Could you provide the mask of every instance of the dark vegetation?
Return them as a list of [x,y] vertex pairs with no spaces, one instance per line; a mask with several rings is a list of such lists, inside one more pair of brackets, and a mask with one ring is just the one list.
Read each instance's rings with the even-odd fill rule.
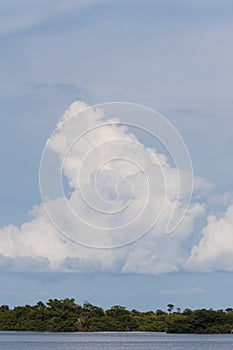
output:
[[178,307],[175,311],[173,304],[167,304],[167,312],[161,310],[144,312],[140,312],[136,310],[129,311],[124,307],[118,305],[114,306],[107,310],[104,310],[87,302],[82,306],[76,304],[74,299],[50,300],[45,304],[41,301],[33,306],[28,305],[22,306],[18,306],[12,309],[5,305],[0,306],[0,331],[39,331],[62,332],[125,331],[144,331],[157,332],[180,333],[229,333],[233,332],[233,309],[229,308],[224,311],[220,310],[205,309],[195,310],[186,309],[182,312]]

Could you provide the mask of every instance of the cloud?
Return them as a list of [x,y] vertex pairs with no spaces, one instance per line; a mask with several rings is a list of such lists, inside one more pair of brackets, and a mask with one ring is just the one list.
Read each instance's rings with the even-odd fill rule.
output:
[[17,255],[13,257],[3,256],[5,255],[0,255],[0,269],[3,271],[26,271],[24,272],[31,271],[37,271],[41,272],[44,271],[48,271],[49,267],[49,259],[46,257],[38,257],[38,256],[34,258],[29,256],[23,256]]
[[210,5],[217,4],[221,5],[226,4],[231,4],[231,1],[229,0],[197,0],[189,1],[187,4],[187,1],[183,0],[170,0],[171,3],[180,4],[189,6],[190,5]]
[[[78,101],[72,104],[61,117],[56,131],[48,140],[46,150],[51,158],[45,152],[42,167],[41,187],[49,218],[42,204],[34,207],[31,213],[33,219],[19,227],[9,225],[0,229],[0,265],[2,270],[17,271],[40,271],[85,272],[105,271],[144,274],[154,274],[180,271],[184,269],[192,270],[199,266],[201,271],[208,271],[215,267],[216,259],[223,259],[222,269],[230,269],[225,257],[231,262],[233,242],[229,240],[231,236],[232,221],[231,217],[233,209],[229,209],[223,219],[209,218],[209,225],[203,230],[204,235],[197,246],[189,246],[193,240],[194,228],[197,220],[205,214],[205,205],[197,202],[192,203],[182,223],[172,235],[165,235],[165,228],[176,198],[177,173],[165,155],[143,145],[127,127],[117,124],[118,118],[106,120],[102,108],[89,108],[85,103]],[[55,175],[59,174],[61,165],[70,192],[65,199],[57,189],[60,184],[60,177],[51,176],[50,170],[55,168]],[[207,181],[197,178],[195,182],[195,191],[204,194],[210,186]],[[140,237],[149,223],[153,223],[154,217],[158,217],[158,223],[145,235],[131,244],[126,244]],[[185,185],[178,199],[177,215],[183,212],[182,197],[186,196]],[[216,233],[221,226],[228,243],[219,244],[220,236]],[[123,244],[121,249],[94,249],[86,246],[109,247]],[[164,186],[162,172],[168,183],[166,197],[164,197]],[[207,251],[210,249],[213,258],[207,260]],[[58,163],[54,163],[53,155],[57,155]],[[76,129],[82,137],[77,138]],[[148,193],[148,181],[151,186]],[[162,215],[158,216],[162,207]],[[228,255],[225,254],[228,246]]]
[[190,256],[187,261],[185,265],[188,270],[193,271],[203,271],[207,272],[218,271],[233,271],[233,205],[230,205],[224,214],[219,218],[214,215],[210,215],[207,219],[208,223],[202,230],[203,235],[201,239],[198,244],[193,247]]
[[77,97],[81,99],[87,98],[88,94],[85,90],[79,87],[75,84],[71,84],[59,82],[53,83],[46,83],[48,82],[43,83],[39,82],[41,83],[35,83],[31,84],[31,86],[33,90],[33,94],[45,95],[45,96],[49,94],[52,95],[64,95],[71,96],[75,98],[77,98]]
[[[55,19],[59,19],[64,18],[68,15],[73,15],[75,12],[77,16],[96,6],[114,4],[114,0],[66,0],[65,2],[61,0],[51,0],[49,3],[44,1],[37,2],[28,0],[23,0],[19,2],[14,0],[10,0],[1,4],[0,21],[0,36],[32,29],[36,28],[42,24],[47,24]],[[187,4],[186,0],[169,0],[171,5],[193,6],[206,5],[223,5],[231,4],[230,0],[210,0],[200,1],[202,0],[191,1]],[[157,5],[163,5],[163,1],[157,0]],[[133,0],[127,0],[127,3],[134,5]],[[147,2],[151,4],[151,1]],[[125,3],[121,0],[120,2]]]
[[48,22],[57,17],[63,17],[70,13],[76,12],[77,15],[81,13],[92,6],[94,6],[108,2],[105,0],[79,0],[81,1],[69,0],[65,1],[59,0],[51,0],[49,3],[44,1],[37,2],[28,0],[19,1],[11,0],[1,5],[0,26],[0,35],[4,35],[21,31],[34,28],[43,23]]
[[160,294],[165,295],[183,295],[196,294],[200,294],[204,293],[204,290],[200,288],[182,288],[184,289],[171,290],[173,289],[169,290],[165,290],[160,293]]

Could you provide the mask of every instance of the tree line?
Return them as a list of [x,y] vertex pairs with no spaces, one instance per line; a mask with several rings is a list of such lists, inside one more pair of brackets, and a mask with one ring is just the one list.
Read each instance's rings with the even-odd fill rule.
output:
[[19,331],[64,332],[88,332],[117,331],[121,332],[128,331],[158,332],[177,333],[193,333],[202,334],[233,333],[233,308],[228,308],[224,310],[202,309],[196,310],[186,309],[182,311],[180,308],[175,309],[173,304],[167,304],[167,311],[160,310],[143,312],[135,310],[128,310],[124,306],[116,305],[106,310],[100,307],[87,302],[82,305],[77,304],[73,298],[59,299],[49,299],[46,304],[40,301],[34,306],[27,305],[10,308],[6,305],[0,306],[0,331]]

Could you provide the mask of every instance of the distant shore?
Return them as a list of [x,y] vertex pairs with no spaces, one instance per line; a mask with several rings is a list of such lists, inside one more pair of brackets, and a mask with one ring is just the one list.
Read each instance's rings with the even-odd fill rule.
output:
[[98,306],[93,305],[87,302],[82,305],[77,304],[74,299],[51,299],[46,303],[40,301],[35,305],[18,306],[11,308],[6,305],[0,306],[0,331],[22,331],[45,332],[148,332],[194,334],[220,334],[233,333],[233,308],[228,308],[224,310],[202,309],[196,310],[175,308],[173,304],[168,304],[166,312],[160,309],[153,311],[147,311],[127,310],[124,306],[116,305],[106,310]]

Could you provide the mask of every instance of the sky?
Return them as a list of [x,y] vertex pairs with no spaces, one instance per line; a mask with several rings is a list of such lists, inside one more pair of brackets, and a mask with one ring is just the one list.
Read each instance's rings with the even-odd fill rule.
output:
[[[233,195],[232,182],[233,174],[232,159],[233,137],[232,99],[233,63],[232,32],[233,3],[227,0],[172,0],[137,1],[124,0],[54,1],[1,1],[0,10],[0,72],[2,83],[0,89],[1,146],[0,199],[0,304],[16,305],[36,302],[40,299],[74,297],[80,303],[86,300],[104,307],[119,304],[143,310],[165,309],[168,302],[182,308],[219,308],[232,307],[233,278]],[[109,250],[94,249],[77,244],[58,232],[49,219],[42,202],[39,184],[39,170],[41,157],[47,140],[47,146],[59,159],[65,154],[73,136],[72,129],[87,130],[101,122],[103,127],[92,132],[73,148],[64,165],[64,175],[72,191],[68,202],[86,218],[96,223],[116,225],[115,221],[89,214],[80,199],[80,190],[75,181],[76,171],[87,153],[95,148],[99,141],[112,141],[115,137],[121,140],[91,158],[85,171],[91,173],[101,154],[111,158],[116,149],[126,157],[132,156],[131,144],[134,144],[133,161],[141,165],[151,180],[159,176],[157,166],[151,159],[151,149],[169,180],[169,189],[164,208],[169,212],[173,201],[176,181],[174,167],[162,150],[157,150],[148,135],[141,137],[135,130],[107,124],[108,113],[94,109],[70,119],[75,114],[89,106],[116,101],[146,106],[161,113],[177,130],[185,141],[192,160],[194,175],[194,191],[191,203],[182,224],[172,236],[164,235],[166,219],[135,243],[120,248]],[[126,178],[134,185],[133,210],[126,213],[128,219],[146,201],[141,173],[131,164],[115,163],[103,169],[99,181],[102,196],[109,201],[118,178]],[[136,229],[143,231],[140,225],[150,222],[151,207],[156,208],[155,199],[163,194],[163,185],[158,181],[157,188],[152,187],[147,216],[132,228],[133,238],[137,236]],[[71,227],[73,236],[77,227],[80,235],[70,238],[89,244],[93,237],[80,222]],[[63,212],[59,226],[66,221],[63,204],[54,200],[50,207],[54,215]],[[95,198],[92,191],[88,192],[89,185],[93,186],[92,178],[88,184],[84,175],[82,186],[92,202]],[[132,198],[129,187],[122,186],[122,202]],[[108,245],[113,236],[102,234],[101,244]],[[185,189],[180,196],[180,213],[184,210]],[[119,243],[123,242],[128,233],[122,229]],[[117,220],[125,224],[126,216],[120,213]],[[51,135],[59,121],[63,127]],[[135,116],[135,123],[143,123],[139,116]]]

